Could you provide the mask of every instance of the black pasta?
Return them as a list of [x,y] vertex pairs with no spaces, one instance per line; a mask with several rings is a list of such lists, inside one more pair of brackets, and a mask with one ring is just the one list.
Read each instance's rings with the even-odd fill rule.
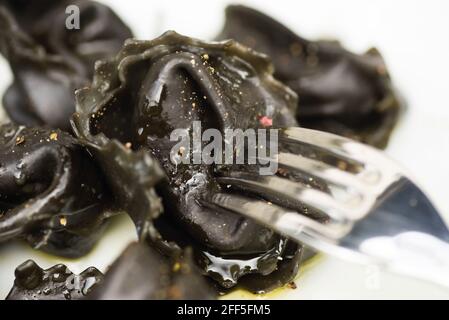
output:
[[74,274],[63,264],[59,264],[45,270],[40,267],[32,260],[28,260],[16,268],[14,285],[5,300],[77,300],[87,296],[96,285],[102,281],[103,277],[102,273],[94,267],[90,267],[78,275]]
[[110,214],[110,194],[99,169],[84,148],[70,135],[64,131],[36,128],[27,128],[11,124],[6,124],[0,127],[0,243],[16,238],[23,238],[35,248],[66,257],[78,257],[87,253],[101,235],[105,224],[105,220]]
[[129,246],[107,271],[103,282],[94,288],[92,292],[87,298],[97,300],[145,300],[162,299],[166,300],[191,299],[213,299],[217,296],[216,292],[201,274],[198,268],[193,264],[191,250],[186,250],[182,256],[171,257],[170,259],[162,256],[154,249],[144,244],[134,243]]
[[78,275],[74,274],[63,264],[59,264],[44,270],[31,260],[25,262],[16,268],[14,285],[6,299],[11,300],[76,300],[80,299],[99,300],[138,300],[169,299],[173,300],[184,299],[213,299],[217,298],[217,292],[201,273],[197,266],[193,262],[192,252],[189,248],[172,257],[165,257],[148,245],[140,243],[134,243],[129,245],[109,268],[104,275],[94,267],[90,267]]
[[[210,299],[216,296],[193,262],[218,283],[219,291],[224,291],[238,284],[255,292],[265,292],[290,282],[297,273],[305,248],[278,235],[273,231],[239,215],[216,207],[208,200],[216,193],[240,192],[251,196],[251,191],[219,182],[236,171],[254,175],[259,166],[173,163],[173,157],[193,156],[194,150],[182,148],[173,154],[173,147],[178,143],[170,137],[175,129],[185,129],[194,141],[193,122],[201,122],[202,130],[216,128],[224,137],[227,129],[279,128],[300,125],[348,136],[379,147],[385,147],[402,106],[394,90],[380,54],[374,48],[361,56],[351,53],[336,42],[305,40],[265,15],[240,5],[227,8],[227,22],[218,39],[234,38],[238,41],[206,42],[182,36],[170,31],[151,41],[125,40],[132,33],[109,8],[89,0],[65,1],[47,0],[39,2],[0,0],[0,52],[8,59],[14,74],[14,82],[4,96],[4,106],[11,119],[30,128],[9,124],[0,127],[0,243],[16,238],[23,238],[36,248],[67,257],[78,257],[87,253],[102,234],[107,219],[115,209],[125,210],[134,221],[141,243],[130,245],[108,271],[102,284],[96,285],[104,276],[93,267],[76,276],[61,264],[44,271],[31,260],[17,268],[15,284],[8,299],[97,299]],[[81,30],[66,29],[66,6],[74,4],[81,9]],[[327,187],[319,181],[304,181],[304,177],[280,170],[275,173],[327,192]],[[284,204],[318,219],[324,218],[305,208]],[[69,129],[68,120],[72,114],[71,127],[76,138],[62,130]],[[77,87],[76,110],[74,115],[74,91]],[[272,201],[269,195],[258,194],[263,200]],[[75,277],[81,285],[75,288],[72,281]],[[260,51],[271,55],[275,69],[268,57]],[[281,150],[293,148],[281,143]]]
[[[74,90],[89,83],[95,61],[115,54],[126,39],[132,36],[131,31],[115,14],[111,9],[94,1],[47,1],[2,0],[0,4],[0,51],[8,61],[14,74],[14,81],[3,96],[3,105],[11,119],[17,123],[29,126],[44,125],[54,128],[70,129],[69,120],[75,109],[74,102]],[[70,29],[66,28],[66,9],[67,5],[76,5],[80,11],[80,29]]]
[[299,106],[297,110],[297,118],[300,126],[331,132],[352,138],[382,148],[386,147],[389,136],[397,121],[403,103],[394,90],[384,62],[378,51],[374,48],[361,55],[354,54],[346,50],[336,41],[310,41],[299,36],[275,20],[253,9],[242,6],[229,6],[226,11],[226,24],[217,39],[234,39],[258,51],[268,54],[273,61],[275,69],[274,76],[294,90],[299,95]]
[[[267,275],[276,270],[285,251],[287,242],[272,231],[231,212],[222,212],[207,205],[208,195],[223,189],[215,179],[216,165],[173,164],[170,160],[170,151],[176,142],[170,141],[170,134],[174,128],[189,128],[194,121],[201,121],[203,128],[215,128],[222,132],[228,128],[262,128],[267,125],[267,118],[271,127],[297,125],[293,115],[296,104],[296,95],[271,77],[272,70],[268,58],[232,41],[217,43],[208,43],[182,36],[170,31],[156,39],[149,41],[128,40],[123,48],[115,58],[98,64],[92,86],[77,92],[77,112],[73,118],[74,132],[89,148],[95,157],[100,160],[103,166],[114,166],[115,170],[106,170],[113,180],[117,178],[116,170],[134,172],[131,164],[115,160],[114,154],[110,151],[112,145],[128,154],[131,162],[136,155],[154,157],[164,169],[167,178],[157,185],[157,190],[164,200],[165,214],[156,220],[156,227],[163,236],[179,245],[194,245],[205,270],[225,287],[233,287],[239,278],[250,273]],[[150,241],[162,244],[160,234],[156,233],[148,218],[158,216],[154,214],[142,215],[148,211],[129,207],[127,211],[132,215],[142,239],[149,235]],[[134,199],[128,203],[145,203],[141,195],[125,192]],[[134,192],[139,191],[139,178],[127,178],[133,181]],[[123,187],[123,183],[117,183],[117,194]],[[295,255],[289,255],[298,264],[299,258]],[[133,166],[141,171],[146,165]],[[146,190],[142,184],[140,190]]]

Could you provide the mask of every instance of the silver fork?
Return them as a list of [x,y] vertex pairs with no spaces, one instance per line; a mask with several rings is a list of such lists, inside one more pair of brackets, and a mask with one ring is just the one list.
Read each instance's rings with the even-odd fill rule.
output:
[[[312,188],[306,183],[279,175],[263,176],[252,173],[232,172],[218,179],[220,183],[244,192],[235,193],[223,192],[212,195],[209,201],[217,206],[249,217],[287,237],[307,245],[319,251],[347,260],[376,265],[393,272],[434,282],[449,287],[449,231],[444,221],[430,201],[403,168],[374,148],[336,135],[303,128],[288,128],[280,130],[279,137],[280,143],[289,147],[287,152],[282,151],[276,156],[281,173],[298,173],[307,178],[325,183],[330,189],[324,190]],[[323,213],[327,218],[325,222],[319,222],[306,211]]]

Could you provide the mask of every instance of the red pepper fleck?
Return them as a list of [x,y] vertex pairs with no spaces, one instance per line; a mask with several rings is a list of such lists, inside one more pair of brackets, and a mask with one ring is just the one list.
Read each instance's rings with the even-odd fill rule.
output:
[[266,116],[263,116],[259,118],[259,120],[260,124],[264,127],[268,127],[272,126],[273,122],[272,118],[270,118]]

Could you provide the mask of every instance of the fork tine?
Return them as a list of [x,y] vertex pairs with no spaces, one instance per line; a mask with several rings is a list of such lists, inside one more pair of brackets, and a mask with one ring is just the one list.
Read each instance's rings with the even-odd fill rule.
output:
[[241,189],[249,190],[262,195],[265,197],[269,197],[274,201],[280,200],[297,205],[304,205],[319,211],[329,216],[333,219],[338,221],[342,221],[346,220],[348,216],[354,216],[354,214],[347,214],[348,210],[352,212],[352,208],[346,207],[327,193],[314,189],[308,187],[298,182],[294,182],[286,179],[275,176],[259,176],[241,172],[235,172],[227,176],[218,178],[218,183],[234,186]]
[[330,151],[341,157],[346,158],[350,158],[351,154],[347,152],[342,146],[348,141],[344,138],[333,134],[317,131],[310,129],[306,129],[298,127],[290,127],[281,130],[281,135],[279,136],[283,139],[290,140],[294,142],[304,143],[313,147],[318,147],[322,149]]
[[346,234],[350,229],[342,225],[334,225],[331,227],[318,222],[310,218],[292,211],[289,211],[276,205],[268,203],[262,200],[256,200],[232,194],[224,193],[217,193],[212,196],[210,200],[213,204],[230,211],[241,214],[273,229],[273,230],[290,238],[302,241],[301,233],[306,233],[318,237],[327,237],[331,239],[338,239]]
[[378,159],[384,160],[383,157],[379,158],[377,152],[371,147],[337,135],[325,132],[297,127],[290,127],[281,130],[280,139],[289,142],[294,142],[308,145],[313,148],[317,148],[331,153],[336,156],[348,161],[357,163],[361,166],[364,167],[368,158],[367,155],[374,157],[374,159]]
[[355,189],[362,189],[361,182],[355,175],[329,165],[323,162],[304,157],[303,156],[290,153],[280,152],[277,160],[279,165],[288,169],[299,171],[303,173],[320,179],[337,186]]

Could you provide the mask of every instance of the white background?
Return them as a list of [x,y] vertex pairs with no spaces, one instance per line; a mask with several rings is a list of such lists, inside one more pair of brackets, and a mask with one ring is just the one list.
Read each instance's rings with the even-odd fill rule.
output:
[[[410,169],[444,215],[449,219],[449,102],[447,94],[449,90],[449,1],[441,0],[412,1],[402,0],[363,1],[357,0],[305,0],[298,1],[288,0],[248,0],[239,2],[259,9],[279,20],[296,32],[311,39],[322,37],[340,39],[346,47],[357,52],[362,52],[374,45],[380,50],[386,60],[396,85],[408,102],[408,110],[394,133],[387,153]],[[268,297],[273,298],[449,298],[449,291],[429,284],[382,273],[378,274],[376,270],[348,264],[329,257],[322,257],[297,280],[298,290],[282,290]],[[213,38],[220,30],[223,24],[225,6],[233,1],[218,0],[200,1],[185,1],[103,0],[114,9],[133,30],[137,38],[150,39],[170,29],[183,34],[205,39]],[[121,217],[110,229],[95,251],[84,259],[75,261],[63,260],[37,253],[18,243],[0,247],[0,298],[5,296],[12,284],[14,267],[28,258],[33,256],[43,267],[62,261],[78,272],[93,264],[103,270],[129,241],[135,238],[130,220]],[[11,78],[8,66],[0,60],[0,93],[4,90]],[[241,293],[237,293],[232,297],[249,297]]]

